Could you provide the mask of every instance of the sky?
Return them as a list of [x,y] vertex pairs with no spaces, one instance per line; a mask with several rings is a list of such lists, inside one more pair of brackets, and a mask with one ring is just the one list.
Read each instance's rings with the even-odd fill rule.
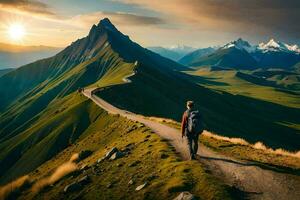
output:
[[[266,42],[271,38],[291,44],[300,44],[300,0],[294,0],[47,0],[0,0],[0,42],[27,45],[40,45],[64,47],[74,41],[87,35],[93,24],[97,24],[102,18],[108,17],[117,28],[133,40],[144,46],[162,46],[167,47],[175,45],[184,45],[196,47],[218,46],[229,42],[241,37],[253,44],[261,42]],[[11,27],[16,24],[22,25],[25,34],[17,40],[12,38]]]

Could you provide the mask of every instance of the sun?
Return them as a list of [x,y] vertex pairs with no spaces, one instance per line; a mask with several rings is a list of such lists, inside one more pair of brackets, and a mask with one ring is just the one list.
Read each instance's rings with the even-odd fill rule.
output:
[[11,25],[10,25],[8,29],[8,33],[11,39],[17,41],[22,40],[25,34],[26,34],[24,26],[21,24],[13,24]]

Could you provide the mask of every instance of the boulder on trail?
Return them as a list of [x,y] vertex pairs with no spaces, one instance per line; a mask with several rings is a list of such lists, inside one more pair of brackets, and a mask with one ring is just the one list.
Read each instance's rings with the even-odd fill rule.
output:
[[194,195],[187,191],[180,193],[177,197],[172,200],[196,200],[196,197]]
[[146,181],[144,184],[138,186],[138,187],[134,190],[139,191],[146,187],[148,184]]

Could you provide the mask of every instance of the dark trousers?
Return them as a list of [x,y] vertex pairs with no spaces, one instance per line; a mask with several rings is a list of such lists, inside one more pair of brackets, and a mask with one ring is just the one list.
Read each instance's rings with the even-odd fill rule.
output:
[[194,159],[196,154],[197,154],[198,148],[198,144],[199,134],[187,134],[187,138],[189,150],[191,158],[192,159]]

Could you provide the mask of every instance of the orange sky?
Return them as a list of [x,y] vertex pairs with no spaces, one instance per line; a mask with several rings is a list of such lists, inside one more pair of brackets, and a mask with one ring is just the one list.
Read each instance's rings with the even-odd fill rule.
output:
[[[93,24],[97,23],[100,19],[107,17],[124,33],[128,35],[133,39],[144,46],[171,46],[176,44],[200,47],[219,45],[240,37],[255,43],[273,38],[290,43],[300,43],[299,26],[300,1],[286,0],[273,0],[271,5],[269,0],[220,0],[216,1],[210,0],[129,0],[53,0],[49,1],[43,0],[0,0],[0,31],[1,35],[0,42],[28,45],[43,45],[63,47],[69,44],[73,41],[86,35]],[[13,24],[21,24],[25,30],[25,36],[18,40],[13,40],[8,31]]]

